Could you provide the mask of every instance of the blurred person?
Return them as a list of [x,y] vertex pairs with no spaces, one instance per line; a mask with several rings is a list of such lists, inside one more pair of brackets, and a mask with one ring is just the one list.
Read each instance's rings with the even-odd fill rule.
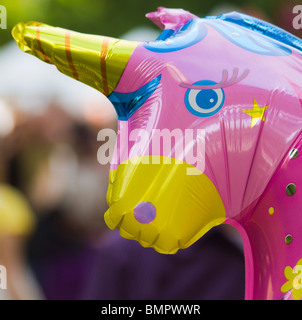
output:
[[99,165],[97,161],[97,151],[98,145],[96,141],[98,127],[103,124],[95,123],[95,116],[93,125],[85,123],[64,111],[58,102],[53,101],[42,113],[31,115],[20,112],[18,116],[18,122],[12,134],[8,135],[1,145],[2,154],[6,156],[1,158],[7,167],[2,172],[2,177],[24,193],[34,209],[36,223],[24,244],[24,254],[27,258],[34,275],[41,288],[46,299],[76,299],[81,293],[91,261],[94,257],[94,243],[98,242],[104,230],[104,222],[101,215],[107,209],[106,198],[106,191],[108,180],[108,168]]
[[96,155],[98,146],[96,142],[97,130],[84,123],[74,120],[67,135],[68,139],[64,142],[56,143],[49,154],[45,163],[37,172],[31,188],[31,198],[39,201],[39,208],[42,212],[37,230],[32,238],[29,251],[33,268],[47,299],[79,299],[87,280],[90,268],[96,255],[97,245],[101,240],[105,230],[105,226],[102,215],[107,209],[106,198],[106,191],[108,180],[108,170],[98,164]]
[[13,147],[6,149],[5,144],[7,137],[14,134],[15,118],[13,113],[9,106],[0,100],[0,129],[1,160],[0,193],[0,264],[6,268],[7,290],[0,289],[0,299],[28,300],[29,299],[43,299],[44,296],[30,269],[26,253],[26,244],[35,227],[35,215],[28,201],[22,192],[17,188],[12,186],[7,176],[7,166]]
[[7,269],[7,292],[3,292],[4,290],[0,288],[0,299],[29,300],[43,299],[43,294],[29,267],[26,255],[26,244],[30,235],[31,235],[35,226],[35,222],[34,215],[27,200],[21,192],[15,188],[5,183],[0,183],[0,263]]
[[[56,149],[71,142],[69,133],[74,121],[71,116],[64,111],[56,101],[53,101],[42,113],[34,114],[29,114],[19,111],[16,117],[17,121],[16,125],[12,133],[7,135],[5,139],[1,141],[1,145],[3,168],[1,175],[4,181],[7,181],[18,190],[22,191],[23,197],[33,209],[32,215],[26,215],[33,219],[34,225],[31,231],[24,240],[21,252],[27,264],[28,269],[32,270],[32,283],[36,283],[36,292],[40,291],[40,296],[44,298],[46,297],[39,277],[44,256],[48,257],[52,254],[48,251],[49,245],[52,241],[58,243],[59,236],[51,237],[54,228],[52,224],[48,224],[46,228],[40,226],[48,219],[52,221],[52,213],[56,211],[55,208],[60,205],[65,195],[62,181],[66,180],[64,176],[57,176],[58,180],[56,184],[49,177],[49,159]],[[40,238],[41,231],[46,231],[44,239],[47,240],[40,243],[41,237]],[[70,171],[66,170],[67,166],[58,173],[65,173],[66,177]],[[29,293],[27,298],[31,299],[34,295]]]

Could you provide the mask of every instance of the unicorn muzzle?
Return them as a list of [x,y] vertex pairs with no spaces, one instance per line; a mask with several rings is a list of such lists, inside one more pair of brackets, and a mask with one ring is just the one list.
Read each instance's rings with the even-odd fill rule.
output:
[[101,36],[84,34],[46,25],[36,22],[29,22],[25,24],[19,23],[13,29],[12,34],[18,45],[22,51],[29,53],[48,63],[53,64],[63,73],[96,89],[107,96],[115,89],[119,81],[131,55],[139,42],[122,40],[114,38]]
[[[153,163],[142,158],[122,163],[115,169],[110,171],[107,198],[109,208],[105,215],[105,221],[110,229],[119,229],[120,235],[128,239],[138,240],[143,247],[152,247],[160,253],[173,254],[179,249],[188,247],[214,226],[218,225],[225,221],[225,211],[223,203],[214,185],[205,174],[200,174],[196,168],[189,164],[172,158],[169,159],[161,156],[143,156],[151,158],[159,158]],[[187,169],[196,170],[196,174],[187,175]]]

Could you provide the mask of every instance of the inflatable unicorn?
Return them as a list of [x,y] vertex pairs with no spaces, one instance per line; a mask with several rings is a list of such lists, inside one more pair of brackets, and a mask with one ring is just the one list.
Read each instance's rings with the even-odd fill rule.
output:
[[[191,245],[210,229],[220,224],[230,224],[239,231],[244,246],[246,279],[245,299],[301,299],[302,293],[302,119],[302,41],[283,30],[261,20],[237,12],[201,18],[181,9],[168,9],[161,7],[146,16],[164,30],[156,41],[144,42],[129,41],[93,35],[86,35],[34,22],[18,24],[13,30],[13,36],[22,50],[56,66],[61,72],[97,89],[109,98],[116,110],[119,122],[119,131],[110,173],[107,198],[109,207],[104,219],[111,229],[118,228],[122,237],[138,240],[143,247],[153,247],[157,252],[172,254]],[[170,133],[170,147],[158,146],[165,133]]]

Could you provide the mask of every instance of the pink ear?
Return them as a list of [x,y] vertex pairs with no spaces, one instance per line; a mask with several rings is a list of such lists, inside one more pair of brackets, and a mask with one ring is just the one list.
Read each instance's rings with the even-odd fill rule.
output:
[[194,18],[199,18],[188,11],[181,9],[169,9],[162,7],[158,7],[157,12],[153,12],[146,14],[147,19],[148,18],[154,23],[162,29],[170,29],[175,30],[184,25],[190,20]]

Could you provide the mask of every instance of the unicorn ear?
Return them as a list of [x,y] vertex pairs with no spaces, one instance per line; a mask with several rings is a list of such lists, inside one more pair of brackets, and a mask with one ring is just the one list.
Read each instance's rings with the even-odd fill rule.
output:
[[181,27],[187,23],[190,20],[198,17],[192,14],[188,11],[181,9],[169,9],[162,7],[158,7],[157,11],[146,14],[147,19],[148,18],[158,26],[162,29],[166,29],[175,30]]
[[31,54],[48,63],[56,65],[59,71],[98,90],[107,96],[115,89],[119,81],[131,55],[139,42],[122,40],[113,38],[94,35],[89,35],[50,26],[36,22],[30,22],[26,24],[20,23],[16,25],[12,31],[13,36],[21,50]]

